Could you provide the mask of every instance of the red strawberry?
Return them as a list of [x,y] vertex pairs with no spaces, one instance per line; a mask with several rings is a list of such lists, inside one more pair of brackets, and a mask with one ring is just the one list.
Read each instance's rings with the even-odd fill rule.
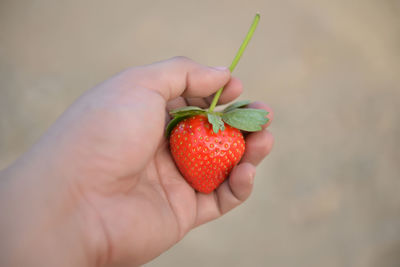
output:
[[[233,167],[239,162],[245,150],[245,142],[242,134],[239,130],[250,131],[258,131],[263,128],[260,126],[268,122],[267,113],[265,110],[243,108],[251,102],[247,101],[240,101],[229,106],[221,112],[213,111],[224,88],[221,88],[216,94],[208,110],[204,110],[198,107],[188,106],[170,112],[173,118],[168,125],[166,131],[167,138],[170,136],[170,147],[172,155],[178,168],[189,184],[198,191],[204,193],[210,193],[220,185],[228,176]],[[237,64],[251,37],[258,23],[260,17],[257,13],[247,35],[233,61],[230,67],[231,73]]]
[[171,153],[180,172],[191,186],[198,191],[204,193],[210,193],[220,185],[228,176],[233,167],[239,162],[245,150],[245,142],[242,134],[239,129],[246,131],[257,131],[262,129],[261,125],[268,122],[268,118],[264,117],[269,113],[264,110],[242,108],[250,102],[246,101],[241,101],[229,106],[221,112],[206,111],[197,107],[190,106],[171,111],[170,114],[174,117],[167,127],[167,136],[169,136],[170,146]]
[[245,150],[245,144],[242,133],[237,129],[225,124],[225,130],[214,133],[212,126],[204,115],[196,115],[180,122],[171,133],[170,140],[171,152],[177,166],[182,174],[190,185],[199,192],[206,193],[210,193],[216,188],[225,180],[232,169],[240,160]]

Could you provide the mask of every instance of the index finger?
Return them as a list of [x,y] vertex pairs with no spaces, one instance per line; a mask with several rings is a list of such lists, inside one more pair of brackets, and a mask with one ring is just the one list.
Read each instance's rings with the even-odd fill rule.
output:
[[188,97],[206,97],[212,94],[225,85],[230,79],[231,75],[229,69],[224,67],[216,68],[205,66],[197,63],[185,57],[176,57],[141,67],[133,68],[129,74],[134,85],[150,89],[156,91],[162,95],[167,102],[179,96]]

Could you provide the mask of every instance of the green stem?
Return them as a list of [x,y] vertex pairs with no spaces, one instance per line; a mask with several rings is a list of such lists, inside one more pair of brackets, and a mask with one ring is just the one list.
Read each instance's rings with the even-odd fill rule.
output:
[[[258,24],[260,18],[260,14],[258,12],[255,16],[250,28],[244,40],[241,45],[232,62],[229,68],[230,72],[234,72],[233,71],[238,63],[252,36]],[[213,112],[213,111],[216,106],[220,96],[224,88],[220,88],[215,95],[211,104],[209,108],[209,112]]]

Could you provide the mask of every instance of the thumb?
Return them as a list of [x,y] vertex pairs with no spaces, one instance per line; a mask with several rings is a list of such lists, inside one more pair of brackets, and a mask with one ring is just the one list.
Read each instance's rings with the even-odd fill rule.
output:
[[140,67],[134,68],[129,73],[131,80],[135,85],[157,91],[163,96],[166,101],[171,100],[179,96],[188,97],[206,97],[211,95],[226,84],[227,84],[231,77],[229,69],[224,67],[213,68],[199,64],[185,57],[175,57],[167,60]]

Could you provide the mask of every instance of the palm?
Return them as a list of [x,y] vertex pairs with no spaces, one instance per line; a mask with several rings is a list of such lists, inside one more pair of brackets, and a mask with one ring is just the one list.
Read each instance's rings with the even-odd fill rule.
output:
[[[192,188],[186,183],[174,165],[168,151],[165,140],[160,145],[153,157],[142,171],[127,179],[126,183],[133,184],[128,190],[117,191],[106,198],[96,198],[100,201],[94,203],[98,208],[100,215],[111,238],[111,245],[114,253],[113,257],[120,258],[133,257],[127,261],[132,261],[140,256],[146,261],[155,257],[178,241],[194,226],[196,218],[196,195]],[[152,244],[152,250],[142,244]],[[115,184],[120,183],[116,177]]]

